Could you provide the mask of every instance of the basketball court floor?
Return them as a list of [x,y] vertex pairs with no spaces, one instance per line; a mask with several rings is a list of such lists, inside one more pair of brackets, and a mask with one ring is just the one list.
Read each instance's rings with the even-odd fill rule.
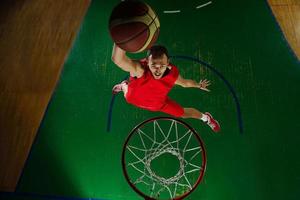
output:
[[[198,199],[217,200],[253,200],[279,199],[294,200],[299,199],[300,175],[299,149],[300,79],[300,65],[284,38],[276,22],[266,1],[254,0],[245,2],[237,0],[214,1],[202,7],[207,1],[191,0],[187,1],[171,0],[160,1],[148,0],[147,2],[158,14],[161,25],[161,31],[157,43],[165,45],[172,56],[171,62],[177,65],[183,77],[196,80],[207,79],[211,81],[210,93],[176,86],[170,93],[170,97],[185,107],[195,107],[202,111],[211,112],[221,125],[221,132],[217,134],[213,133],[208,126],[200,121],[189,119],[183,120],[197,131],[204,143],[207,159],[206,170],[202,181],[194,192],[185,199],[194,200]],[[15,195],[1,194],[4,199],[97,199],[126,200],[142,199],[128,184],[123,175],[121,161],[122,148],[127,136],[136,125],[149,118],[167,115],[142,110],[126,103],[121,94],[117,95],[112,103],[111,88],[128,75],[114,65],[110,58],[113,44],[108,32],[108,20],[112,9],[119,1],[112,1],[92,1],[73,46],[66,61],[58,84],[49,104],[24,169]],[[129,55],[134,58],[143,58],[145,53]],[[173,166],[172,162],[166,162],[164,167]]]

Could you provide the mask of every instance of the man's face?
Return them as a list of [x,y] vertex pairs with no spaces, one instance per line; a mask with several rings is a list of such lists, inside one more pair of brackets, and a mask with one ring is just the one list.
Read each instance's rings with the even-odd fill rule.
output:
[[150,70],[152,74],[155,79],[159,79],[161,78],[168,67],[169,63],[169,61],[166,55],[164,53],[161,57],[153,59],[151,54],[148,58],[148,65]]

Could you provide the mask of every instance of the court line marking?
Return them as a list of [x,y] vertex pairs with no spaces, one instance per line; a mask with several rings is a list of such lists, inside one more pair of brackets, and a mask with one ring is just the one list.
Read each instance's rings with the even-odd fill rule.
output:
[[212,4],[212,1],[210,1],[206,3],[198,6],[197,5],[196,9],[199,9],[209,5]]
[[240,134],[243,134],[244,130],[240,104],[236,93],[233,86],[230,83],[225,77],[225,76],[221,74],[218,70],[211,65],[201,60],[190,56],[180,55],[176,55],[174,56],[170,56],[171,58],[188,60],[196,62],[203,65],[204,66],[209,69],[217,75],[225,84],[228,88],[231,93],[236,105],[237,118]]
[[163,13],[170,14],[176,13],[180,13],[182,11],[180,10],[167,10],[163,11]]
[[106,199],[92,198],[87,198],[73,197],[63,196],[48,194],[38,194],[34,193],[20,192],[0,192],[0,198],[2,197],[6,198],[5,197],[11,198],[12,197],[24,197],[32,199],[36,199],[51,200],[104,200]]

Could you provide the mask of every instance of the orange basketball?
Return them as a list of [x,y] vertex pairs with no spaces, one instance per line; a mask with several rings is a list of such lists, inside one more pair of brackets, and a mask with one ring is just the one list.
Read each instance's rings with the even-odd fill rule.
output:
[[131,0],[133,1],[123,1],[116,6],[113,10],[110,17],[109,22],[109,28],[110,34],[113,40],[118,46],[126,51],[135,53],[143,51],[149,48],[154,44],[158,37],[159,33],[160,24],[156,13],[152,10],[150,6],[145,3],[138,1]]

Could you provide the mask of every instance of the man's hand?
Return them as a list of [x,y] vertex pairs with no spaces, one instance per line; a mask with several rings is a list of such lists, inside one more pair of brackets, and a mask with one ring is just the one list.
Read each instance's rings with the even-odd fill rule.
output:
[[206,88],[210,85],[210,81],[205,79],[204,80],[200,80],[199,84],[199,88],[202,90],[209,92],[210,92],[210,90]]

